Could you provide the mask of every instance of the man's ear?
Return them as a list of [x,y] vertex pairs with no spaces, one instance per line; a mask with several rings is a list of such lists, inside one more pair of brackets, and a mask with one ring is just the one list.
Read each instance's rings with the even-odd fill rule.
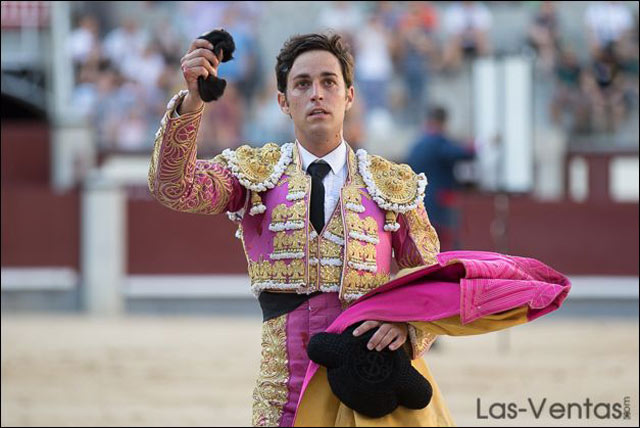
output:
[[291,117],[289,106],[286,96],[284,93],[278,91],[277,96],[277,100],[282,112],[290,117]]
[[346,98],[347,100],[345,108],[345,112],[349,110],[352,106],[355,98],[355,90],[353,85],[347,89],[346,94]]

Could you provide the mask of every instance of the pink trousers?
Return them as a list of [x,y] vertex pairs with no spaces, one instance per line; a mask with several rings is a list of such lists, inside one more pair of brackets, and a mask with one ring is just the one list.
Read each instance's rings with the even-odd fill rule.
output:
[[317,333],[323,332],[338,316],[343,311],[337,293],[323,293],[310,299],[291,312],[263,323],[261,366],[253,396],[253,426],[292,426],[296,409],[309,361],[306,350],[310,337]]

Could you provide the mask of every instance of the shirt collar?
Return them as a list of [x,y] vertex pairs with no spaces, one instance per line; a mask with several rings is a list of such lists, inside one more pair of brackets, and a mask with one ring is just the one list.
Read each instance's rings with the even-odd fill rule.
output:
[[296,142],[300,156],[302,165],[302,169],[306,172],[308,166],[318,159],[322,159],[329,164],[334,174],[338,174],[342,169],[346,162],[347,148],[346,143],[343,139],[338,147],[323,157],[319,158],[308,151],[296,140]]

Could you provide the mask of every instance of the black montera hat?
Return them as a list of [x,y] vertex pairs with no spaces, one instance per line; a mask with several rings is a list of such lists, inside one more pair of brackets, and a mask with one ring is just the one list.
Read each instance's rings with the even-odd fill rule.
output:
[[[222,62],[226,62],[234,58],[232,55],[235,49],[235,44],[231,35],[223,29],[216,29],[199,37],[199,39],[204,39],[208,41],[214,46],[213,51],[217,57],[222,50],[223,54]],[[202,76],[198,78],[198,88],[201,99],[206,102],[217,100],[222,96],[226,87],[226,80],[210,75],[205,80]]]
[[327,368],[328,380],[333,393],[346,405],[356,411],[372,418],[382,417],[392,412],[400,405],[413,409],[421,409],[428,405],[432,396],[432,388],[429,382],[412,366],[408,355],[402,347],[394,351],[385,348],[381,351],[369,350],[366,345],[377,329],[371,330],[357,337],[353,336],[353,331],[360,323],[348,327],[342,334],[322,333],[314,335],[309,341],[307,352],[311,360]]

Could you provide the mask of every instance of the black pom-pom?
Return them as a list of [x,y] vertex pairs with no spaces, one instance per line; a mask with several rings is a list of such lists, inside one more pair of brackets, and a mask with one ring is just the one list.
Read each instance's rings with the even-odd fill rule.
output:
[[[221,62],[226,62],[233,59],[233,53],[235,50],[235,44],[233,38],[228,32],[222,29],[217,29],[198,37],[208,41],[214,46],[213,51],[217,57],[222,50],[223,56]],[[201,99],[205,102],[215,101],[222,96],[226,87],[226,80],[210,75],[205,80],[202,76],[198,78],[198,88]]]
[[352,333],[359,323],[349,327],[342,334],[318,333],[311,338],[307,347],[307,352],[311,360],[326,367],[329,384],[334,394],[345,404],[358,412],[373,418],[378,418],[390,413],[400,405],[413,409],[419,409],[428,406],[432,396],[432,386],[411,364],[409,357],[402,348],[392,351],[387,348],[379,352],[375,350],[367,350],[366,345],[376,330],[371,330],[356,338]]

